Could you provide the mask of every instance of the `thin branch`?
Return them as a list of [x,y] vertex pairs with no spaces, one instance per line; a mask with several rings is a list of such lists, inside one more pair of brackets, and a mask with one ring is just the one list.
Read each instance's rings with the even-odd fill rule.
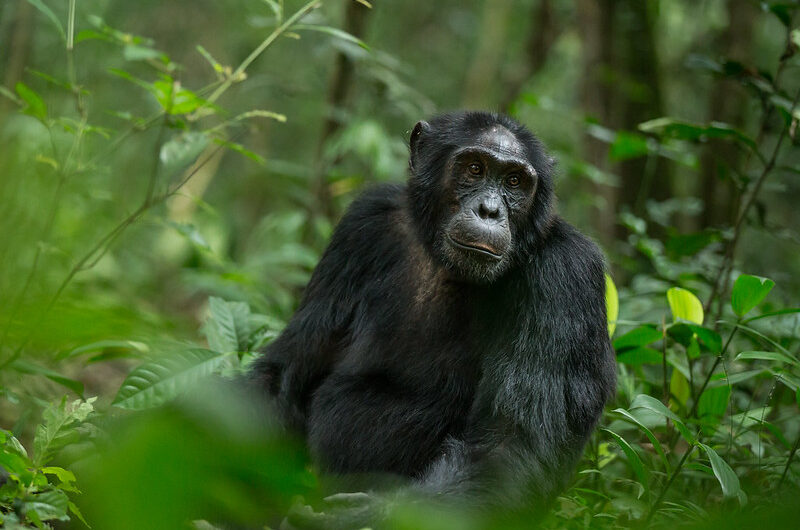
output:
[[787,476],[794,458],[800,448],[800,434],[798,437],[793,446],[783,470],[782,474],[777,486],[779,488],[781,488]]
[[699,405],[700,399],[707,387],[717,367],[723,360],[728,348],[738,329],[738,327],[734,327],[724,346],[708,373],[700,389],[696,395],[696,399],[695,399],[687,417],[692,418],[696,413]]
[[243,80],[245,71],[261,54],[267,48],[282,34],[312,10],[316,8],[321,4],[321,0],[312,0],[303,6],[282,24],[275,29],[260,45],[253,50],[250,54],[218,88],[209,96],[208,101],[212,103],[216,101],[235,81]]

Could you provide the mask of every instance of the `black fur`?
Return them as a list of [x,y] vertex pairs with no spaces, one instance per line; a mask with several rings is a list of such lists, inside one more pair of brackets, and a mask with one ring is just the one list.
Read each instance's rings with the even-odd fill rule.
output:
[[[596,246],[553,212],[552,163],[540,142],[526,129],[507,117],[488,113],[470,112],[445,115],[417,125],[411,137],[410,179],[407,185],[385,185],[366,192],[349,207],[312,277],[301,304],[288,326],[255,363],[252,379],[273,396],[289,427],[305,434],[310,449],[324,469],[335,473],[389,472],[412,477],[422,491],[488,503],[545,505],[565,486],[589,436],[615,386],[615,366],[608,338],[604,296],[603,258]],[[452,156],[455,150],[479,144],[489,131],[512,135],[524,148],[517,154],[534,169],[535,177],[520,200],[504,199],[512,245],[494,269],[467,266],[471,255],[456,259],[442,249],[442,231],[463,196],[453,174]]]

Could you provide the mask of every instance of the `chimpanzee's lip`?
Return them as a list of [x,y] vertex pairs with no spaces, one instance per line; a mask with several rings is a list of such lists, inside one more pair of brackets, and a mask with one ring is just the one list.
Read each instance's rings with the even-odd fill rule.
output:
[[477,252],[497,260],[501,260],[503,256],[494,249],[483,243],[465,243],[458,241],[451,236],[448,235],[449,241],[456,246],[470,251]]

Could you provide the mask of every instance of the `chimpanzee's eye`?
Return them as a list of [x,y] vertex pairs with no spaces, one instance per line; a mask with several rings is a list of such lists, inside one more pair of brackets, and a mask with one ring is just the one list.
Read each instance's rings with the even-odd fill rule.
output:
[[506,182],[509,187],[514,188],[518,187],[519,186],[521,181],[519,175],[515,173],[511,173],[513,174],[508,175],[506,179]]
[[470,173],[471,174],[477,176],[481,174],[482,172],[482,166],[478,163],[473,163],[469,165],[468,169]]

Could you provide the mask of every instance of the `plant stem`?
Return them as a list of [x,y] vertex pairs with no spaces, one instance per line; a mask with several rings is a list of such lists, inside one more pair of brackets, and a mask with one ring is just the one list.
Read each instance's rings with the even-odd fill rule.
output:
[[779,488],[781,488],[787,476],[793,460],[795,456],[800,448],[800,435],[799,435],[793,446],[783,470],[782,474],[777,486]]
[[647,529],[649,523],[659,507],[672,484],[679,473],[688,457],[694,450],[696,446],[692,445],[684,454],[675,468],[670,475],[668,481],[651,507],[647,516],[641,526]]
[[[783,127],[773,150],[754,186],[741,208],[735,224],[733,237],[727,248],[725,256],[712,286],[712,290],[706,302],[704,309],[707,313],[712,302],[720,292],[721,282],[726,272],[732,266],[735,253],[742,231],[744,222],[751,208],[754,204],[767,178],[774,168],[781,148],[790,128],[790,124]],[[792,117],[800,98],[800,90],[798,90],[793,100],[789,113]]]
[[209,96],[208,101],[212,103],[216,101],[234,82],[242,79],[244,73],[251,63],[261,55],[265,49],[269,47],[276,39],[309,12],[321,4],[321,0],[312,0],[306,4],[280,25],[255,48],[250,54],[218,88]]
[[715,370],[723,359],[731,342],[739,327],[734,327],[729,336],[725,344],[708,373],[700,389],[696,395],[696,399],[695,399],[687,417],[691,418],[696,414],[701,396],[707,387],[712,377]]

